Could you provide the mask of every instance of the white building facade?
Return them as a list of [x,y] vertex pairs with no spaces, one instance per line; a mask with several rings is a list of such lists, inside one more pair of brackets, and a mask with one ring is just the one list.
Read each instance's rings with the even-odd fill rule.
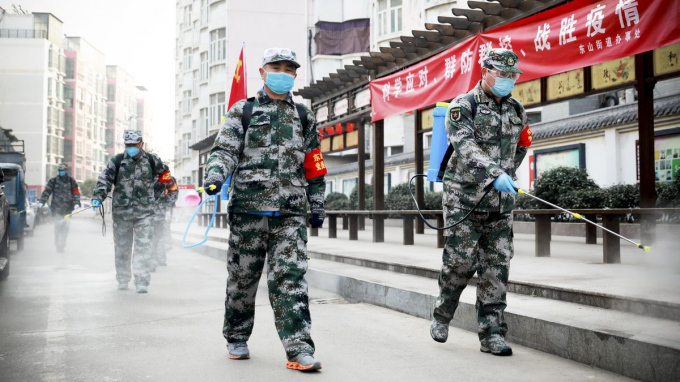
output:
[[303,88],[309,81],[309,62],[307,46],[307,23],[309,2],[305,0],[241,2],[221,0],[176,0],[177,10],[175,112],[175,150],[174,173],[179,183],[197,185],[203,181],[199,178],[199,153],[189,147],[209,137],[218,131],[222,116],[226,113],[233,76],[236,69],[241,48],[245,42],[245,63],[247,78],[247,94],[252,97],[263,86],[259,71],[264,50],[271,47],[287,47],[296,52],[303,67],[299,70],[294,89]]
[[64,83],[65,69],[64,40],[62,22],[54,15],[46,13],[12,14],[0,9],[0,79],[0,126],[13,132],[18,139],[25,141],[26,153],[26,183],[30,189],[42,190],[47,180],[57,174],[57,165],[63,161],[64,105]]

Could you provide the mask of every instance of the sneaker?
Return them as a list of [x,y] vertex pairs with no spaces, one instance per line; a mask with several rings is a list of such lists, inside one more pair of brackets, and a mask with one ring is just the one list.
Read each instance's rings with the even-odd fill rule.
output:
[[294,357],[287,362],[286,367],[289,369],[304,371],[316,371],[322,369],[321,363],[317,360],[311,355],[306,353],[302,353]]
[[118,290],[127,290],[128,288],[128,283],[124,283],[122,282],[118,284]]
[[431,336],[433,340],[440,343],[444,343],[448,340],[449,325],[441,323],[433,319],[431,324],[430,331]]
[[247,343],[228,343],[229,354],[229,358],[235,360],[244,360],[250,358],[249,351]]
[[508,356],[512,355],[512,351],[511,347],[507,345],[502,335],[494,334],[481,340],[481,346],[480,351],[486,353],[490,353],[497,356]]
[[136,292],[139,293],[148,293],[148,286],[144,285],[137,285],[136,288]]

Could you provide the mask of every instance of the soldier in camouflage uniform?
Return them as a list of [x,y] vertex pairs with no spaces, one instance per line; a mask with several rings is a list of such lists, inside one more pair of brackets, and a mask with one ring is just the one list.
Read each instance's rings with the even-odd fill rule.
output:
[[[94,189],[92,204],[94,209],[99,208],[114,186],[112,208],[115,250],[116,277],[119,284],[118,290],[126,290],[131,277],[131,260],[133,260],[132,271],[135,277],[136,292],[147,293],[150,280],[149,270],[151,265],[153,230],[153,222],[155,203],[154,187],[157,182],[169,185],[171,180],[170,170],[156,155],[142,150],[143,144],[141,132],[127,129],[124,133],[125,153],[114,156],[100,175]],[[135,252],[133,257],[133,242]]]
[[[308,266],[306,216],[308,203],[312,212],[311,227],[320,227],[325,217],[324,202],[326,168],[320,150],[320,144],[313,113],[305,106],[295,104],[290,93],[298,66],[295,53],[287,49],[274,48],[266,50],[260,72],[265,84],[254,98],[236,103],[229,111],[217,137],[206,165],[205,189],[210,194],[218,193],[228,175],[233,173],[234,184],[228,209],[231,228],[228,255],[228,273],[223,334],[228,343],[229,355],[232,359],[249,359],[247,342],[253,330],[256,292],[263,267],[267,263],[267,281],[270,301],[274,312],[276,328],[288,358],[287,368],[301,370],[319,370],[322,366],[313,356],[315,348],[310,335],[311,323],[308,302],[308,289],[304,276]],[[243,119],[249,108],[252,112],[250,122],[244,126]],[[210,185],[218,186],[211,190]]]
[[443,256],[443,264],[439,279],[440,293],[435,303],[431,331],[432,338],[440,343],[447,340],[449,323],[452,319],[462,292],[476,271],[478,276],[476,305],[479,326],[478,331],[482,351],[498,355],[512,355],[512,350],[505,342],[507,327],[503,314],[506,307],[506,292],[510,261],[513,256],[513,233],[512,229],[515,188],[513,180],[531,142],[531,133],[527,124],[527,116],[520,102],[509,95],[520,72],[517,55],[506,49],[493,49],[486,54],[482,66],[482,81],[468,93],[453,100],[449,107],[446,122],[448,140],[455,150],[447,165],[443,181],[443,207],[447,225],[460,221],[484,195],[487,190],[491,191],[467,220],[448,231]]
[[41,196],[38,206],[41,207],[46,204],[49,197],[52,196],[51,209],[54,227],[55,241],[55,245],[58,252],[63,252],[66,245],[66,241],[68,236],[70,221],[64,216],[72,213],[74,207],[81,208],[80,199],[80,193],[78,185],[75,179],[68,175],[67,171],[69,167],[65,164],[58,164],[58,171],[59,175],[49,180],[46,187]]
[[171,210],[178,197],[178,187],[173,176],[169,184],[157,182],[154,188],[156,198],[154,208],[154,233],[152,245],[152,251],[151,272],[155,272],[157,266],[166,266],[166,247],[164,242],[167,237],[165,230],[166,222],[169,222],[171,218]]

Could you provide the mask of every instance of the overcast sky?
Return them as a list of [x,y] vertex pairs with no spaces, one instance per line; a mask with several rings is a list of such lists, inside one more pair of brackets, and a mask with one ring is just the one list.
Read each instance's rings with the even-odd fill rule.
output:
[[64,24],[64,33],[69,36],[78,36],[87,40],[106,55],[107,65],[119,65],[135,77],[138,85],[143,85],[149,90],[154,116],[154,141],[155,151],[165,160],[171,160],[174,154],[174,52],[175,30],[175,0],[0,0],[0,7],[10,10],[13,3],[30,12],[45,12],[55,14]]

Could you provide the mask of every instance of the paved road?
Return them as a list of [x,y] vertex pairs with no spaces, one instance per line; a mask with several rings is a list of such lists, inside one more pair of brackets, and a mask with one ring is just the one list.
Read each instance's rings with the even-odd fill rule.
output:
[[324,365],[323,372],[311,375],[285,369],[285,355],[276,335],[264,284],[259,287],[255,332],[250,342],[252,359],[248,361],[227,360],[221,329],[226,271],[224,263],[176,247],[169,255],[169,266],[153,274],[149,294],[140,296],[132,290],[116,291],[111,235],[101,238],[100,227],[84,218],[73,219],[67,253],[59,254],[54,251],[52,226],[38,226],[35,236],[27,239],[25,252],[12,254],[12,273],[7,281],[0,283],[0,381],[293,381],[306,380],[341,381],[429,381],[455,380],[556,381],[609,381],[626,379],[613,374],[515,345],[515,357],[501,358],[479,353],[476,334],[452,328],[449,343],[441,345],[429,339],[427,321],[370,305],[348,304],[337,296],[314,289],[310,290],[317,355]]

